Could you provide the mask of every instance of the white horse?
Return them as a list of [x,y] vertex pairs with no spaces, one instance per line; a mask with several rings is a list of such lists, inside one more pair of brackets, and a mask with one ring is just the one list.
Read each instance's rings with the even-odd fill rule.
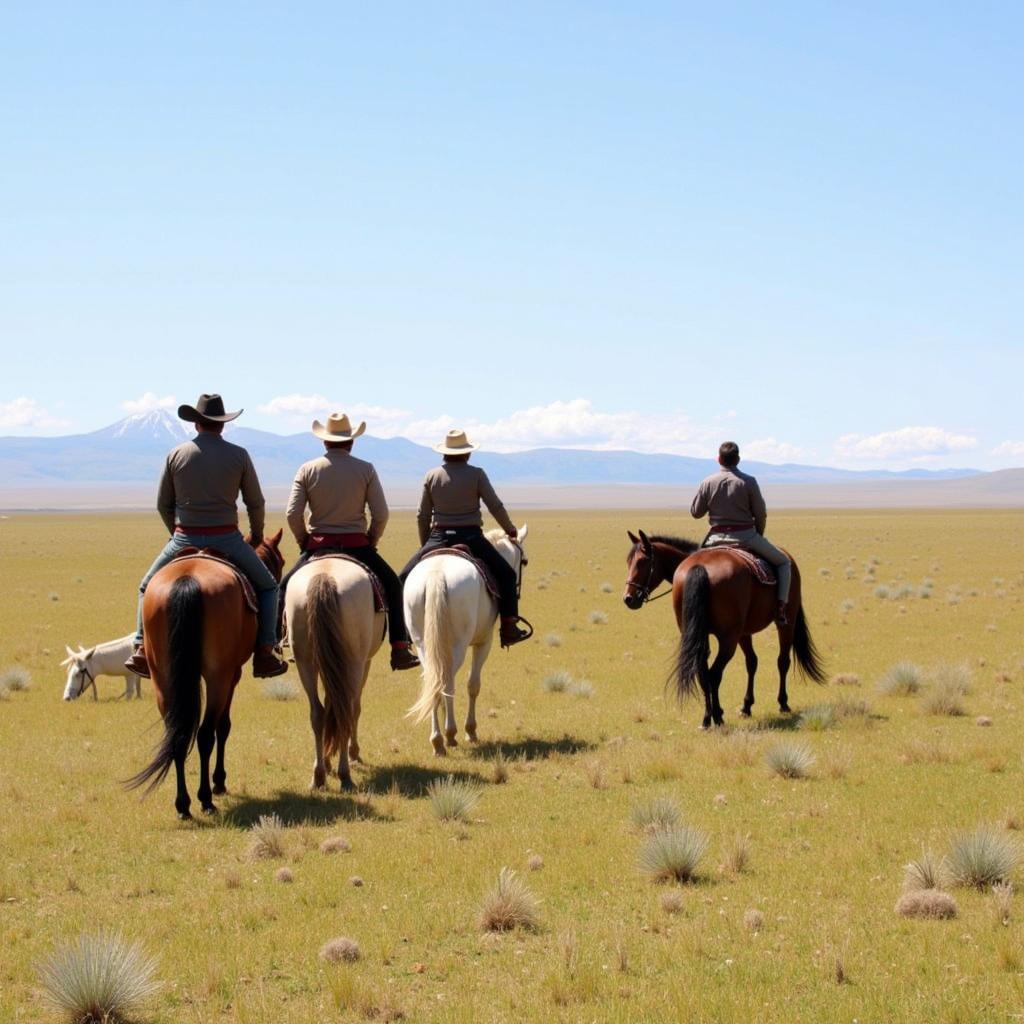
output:
[[[368,572],[359,565],[339,558],[322,558],[306,564],[292,577],[286,592],[286,612],[288,633],[298,672],[309,701],[315,752],[312,789],[324,788],[332,757],[337,752],[339,777],[342,789],[354,789],[348,760],[360,761],[357,731],[361,708],[361,697],[372,658],[381,645],[385,626],[385,612],[375,610],[373,589]],[[319,698],[318,679],[323,680],[324,702]]]
[[80,646],[77,652],[66,646],[67,657],[60,664],[69,670],[63,697],[65,701],[76,699],[91,685],[94,700],[98,700],[97,688],[95,682],[96,677],[102,675],[121,676],[126,678],[124,698],[131,699],[133,695],[141,700],[141,686],[140,677],[126,668],[124,662],[132,654],[134,634],[97,645],[87,650]]
[[[454,703],[454,681],[468,650],[472,647],[472,658],[468,684],[469,706],[465,727],[467,741],[477,743],[476,701],[481,688],[481,672],[492,645],[499,606],[489,592],[479,571],[472,562],[462,557],[442,554],[428,557],[415,566],[406,581],[404,592],[406,622],[423,666],[421,693],[408,714],[419,722],[432,715],[431,742],[436,756],[446,756],[445,740],[450,747],[457,745]],[[518,531],[518,541],[511,541],[501,529],[488,531],[486,537],[519,575],[525,560],[522,544],[528,534],[525,523]],[[437,714],[443,696],[445,705],[445,727],[443,740]]]

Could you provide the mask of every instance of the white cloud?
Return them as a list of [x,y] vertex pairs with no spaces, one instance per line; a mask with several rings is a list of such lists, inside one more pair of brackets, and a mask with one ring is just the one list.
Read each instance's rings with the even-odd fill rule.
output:
[[917,461],[974,449],[978,444],[977,438],[969,435],[957,434],[939,427],[921,426],[909,426],[900,429],[867,436],[859,434],[848,434],[839,438],[835,446],[837,454],[842,458],[856,460],[876,460],[905,459]]
[[991,454],[998,456],[1020,457],[1024,457],[1024,441],[1012,441],[1008,440],[1002,442],[993,449]]
[[369,432],[376,436],[388,437],[403,433],[412,413],[407,410],[364,404],[345,405],[320,394],[296,394],[276,397],[257,407],[257,411],[264,414],[279,417],[292,422],[307,421],[312,417],[323,419],[332,412],[339,411],[347,413],[354,424],[362,420],[367,422]]
[[121,402],[122,409],[130,414],[137,414],[178,407],[178,403],[176,397],[172,395],[158,397],[155,393],[147,391],[137,399],[126,400]]
[[745,459],[766,461],[776,463],[789,462],[806,457],[805,450],[800,447],[784,441],[780,441],[773,437],[768,437],[751,441],[741,445],[741,454]]
[[54,416],[41,406],[33,399],[22,396],[7,402],[0,402],[0,429],[21,429],[30,428],[47,430],[69,426],[69,421]]
[[321,394],[309,394],[305,395],[296,393],[274,398],[262,405],[258,406],[258,411],[267,415],[284,416],[299,416],[324,415],[333,409],[333,403]]

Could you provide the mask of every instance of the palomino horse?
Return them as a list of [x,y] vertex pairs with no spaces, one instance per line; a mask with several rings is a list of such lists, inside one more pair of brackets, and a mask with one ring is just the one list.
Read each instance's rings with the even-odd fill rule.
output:
[[[335,557],[323,557],[306,563],[292,578],[286,590],[287,629],[296,665],[309,702],[315,753],[312,788],[324,788],[332,756],[337,752],[339,777],[342,789],[354,789],[348,760],[360,761],[357,731],[361,708],[361,697],[372,659],[382,642],[385,626],[384,612],[375,610],[374,592],[367,569],[353,561]],[[324,703],[318,694],[318,678],[323,680]]]
[[[421,693],[408,714],[418,722],[432,714],[431,742],[436,756],[446,756],[445,739],[448,746],[457,746],[457,730],[454,707],[454,679],[471,647],[472,661],[468,682],[469,706],[465,727],[467,741],[477,742],[476,702],[481,686],[481,671],[491,649],[498,608],[479,571],[472,561],[457,555],[438,554],[427,557],[416,566],[406,581],[404,592],[406,623],[423,665]],[[522,568],[527,562],[522,545],[528,533],[525,523],[514,542],[501,530],[490,530],[486,536],[521,578]],[[443,696],[445,705],[445,727],[443,740],[437,714]]]
[[[670,581],[676,621],[681,633],[681,643],[673,675],[681,700],[692,693],[697,682],[706,700],[702,728],[723,724],[723,713],[719,700],[719,689],[724,670],[739,644],[745,655],[748,683],[741,714],[749,718],[754,701],[754,680],[758,662],[750,637],[774,623],[777,606],[775,588],[758,582],[744,559],[725,546],[702,549],[697,542],[672,537],[647,535],[643,531],[627,533],[633,545],[626,559],[629,573],[623,600],[629,609],[638,610],[663,581]],[[780,649],[777,662],[780,680],[778,701],[781,712],[790,713],[786,682],[793,652],[798,668],[816,683],[825,681],[823,667],[809,631],[801,602],[800,573],[794,560],[787,612],[787,624],[778,626]],[[717,638],[718,649],[714,662],[708,667],[711,634]]]
[[126,679],[124,698],[131,699],[133,695],[141,700],[140,677],[126,668],[124,662],[132,654],[134,632],[124,637],[97,645],[87,650],[80,646],[77,652],[66,646],[67,657],[60,664],[68,669],[68,674],[63,699],[67,701],[77,699],[86,689],[91,686],[94,700],[98,700],[96,677],[102,675],[122,676]]
[[[175,805],[180,819],[189,819],[191,802],[185,782],[184,764],[194,742],[198,747],[200,758],[200,783],[197,794],[205,813],[217,813],[211,796],[227,793],[224,750],[231,726],[230,706],[243,666],[253,653],[256,637],[256,615],[247,604],[241,583],[231,567],[213,559],[184,556],[169,563],[152,578],[144,594],[143,615],[147,655],[158,708],[163,718],[164,734],[150,763],[125,784],[133,789],[149,781],[148,792],[161,782],[174,764],[177,786]],[[281,531],[256,546],[258,556],[279,581],[284,562],[279,550]],[[211,791],[209,765],[215,738],[217,754]],[[206,682],[205,709],[201,722],[201,679]]]

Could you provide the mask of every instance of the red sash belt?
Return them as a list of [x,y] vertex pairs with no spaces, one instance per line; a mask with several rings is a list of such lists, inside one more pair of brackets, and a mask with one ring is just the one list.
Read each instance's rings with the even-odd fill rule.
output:
[[310,535],[304,549],[307,553],[330,548],[355,548],[369,546],[370,542],[366,533],[318,533]]
[[747,525],[725,524],[715,525],[710,528],[712,533],[726,533],[743,532],[754,528],[754,523]]
[[178,524],[175,527],[175,534],[226,535],[237,531],[238,527],[237,523],[231,524],[209,526],[189,526]]

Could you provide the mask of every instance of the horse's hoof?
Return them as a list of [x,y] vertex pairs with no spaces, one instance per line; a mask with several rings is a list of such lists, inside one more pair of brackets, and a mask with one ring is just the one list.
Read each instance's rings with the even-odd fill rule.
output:
[[342,777],[340,781],[342,792],[351,792],[355,791],[356,787],[351,778],[349,777]]
[[780,704],[780,713],[785,714],[791,714],[791,709],[788,704]]
[[446,742],[449,747],[457,747],[458,745],[457,737],[456,733],[451,735],[446,735]]
[[466,741],[471,744],[478,744],[478,738],[476,732],[471,733],[467,731],[466,736]]
[[203,806],[202,809],[203,813],[207,815],[214,816],[219,813],[218,808],[213,804],[212,803]]
[[212,790],[213,795],[220,796],[226,795],[228,791],[227,790],[225,784],[215,784]]
[[310,786],[310,791],[315,792],[322,791],[326,788],[326,784],[324,780],[312,779]]
[[359,764],[363,764],[363,761],[361,757],[358,753],[354,754],[350,752],[349,757],[350,761]]
[[710,720],[704,720],[699,727],[700,731],[705,732],[709,731],[711,724]]
[[187,810],[183,811],[179,811],[177,815],[179,820],[184,821],[189,821],[193,820],[191,813]]
[[448,755],[443,741],[439,736],[431,739],[433,749],[435,756],[442,757]]
[[743,717],[748,718],[752,717],[750,709],[746,708],[741,708],[739,713]]

